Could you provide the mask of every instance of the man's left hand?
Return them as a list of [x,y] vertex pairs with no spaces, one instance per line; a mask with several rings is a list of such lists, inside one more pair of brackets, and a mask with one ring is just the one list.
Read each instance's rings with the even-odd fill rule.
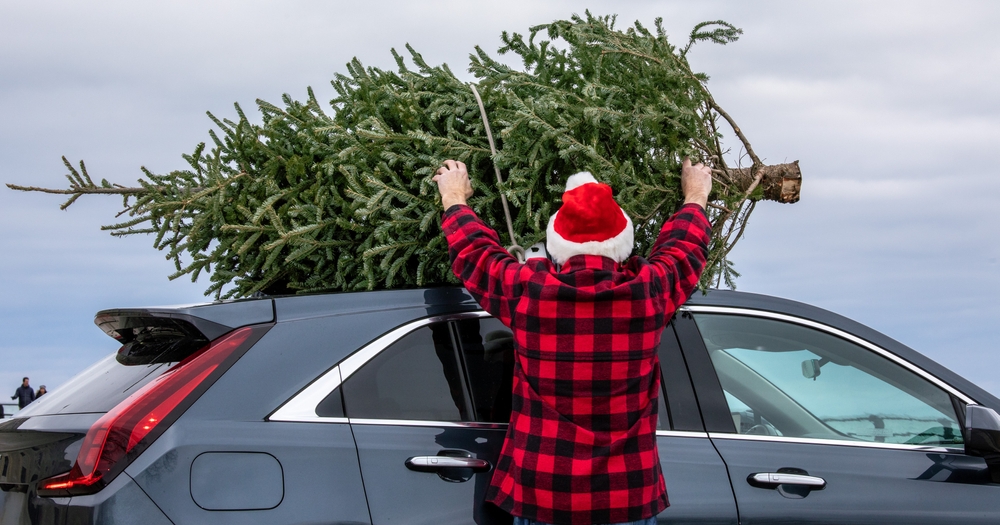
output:
[[466,167],[464,163],[449,159],[444,162],[444,166],[438,169],[432,180],[438,183],[438,188],[442,199],[442,203],[445,210],[456,204],[467,205],[467,199],[473,195],[473,191]]
[[708,167],[701,163],[692,166],[690,159],[685,157],[682,164],[681,184],[683,193],[685,198],[685,204],[690,203],[695,203],[699,205],[704,209],[707,208],[707,203],[711,190],[713,181],[711,168]]

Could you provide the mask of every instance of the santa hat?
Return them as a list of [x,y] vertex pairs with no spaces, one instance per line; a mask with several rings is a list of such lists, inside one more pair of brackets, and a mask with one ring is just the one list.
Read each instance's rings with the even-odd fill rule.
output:
[[556,264],[563,264],[572,256],[583,254],[606,256],[620,263],[626,260],[633,250],[633,225],[631,220],[614,200],[610,186],[598,182],[590,172],[581,172],[569,177],[562,199],[563,205],[548,221],[546,244],[549,255]]

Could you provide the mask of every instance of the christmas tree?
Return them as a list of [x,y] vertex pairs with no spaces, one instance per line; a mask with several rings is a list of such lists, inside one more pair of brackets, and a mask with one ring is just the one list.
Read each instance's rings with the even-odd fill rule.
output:
[[[638,23],[621,31],[613,18],[586,15],[530,28],[527,35],[503,33],[500,54],[514,53],[523,61],[523,70],[511,68],[477,47],[469,59],[474,85],[459,80],[447,65],[433,66],[408,45],[409,62],[393,49],[397,70],[366,68],[355,59],[332,82],[337,95],[325,109],[309,88],[305,102],[284,95],[282,106],[257,100],[263,123],[253,124],[237,104],[238,120],[211,118],[219,131],[210,131],[211,146],[202,143],[184,157],[190,168],[159,175],[144,169],[136,187],[93,181],[81,160],[78,171],[66,158],[68,189],[50,189],[8,184],[12,189],[68,194],[63,210],[84,194],[122,195],[125,221],[102,227],[113,235],[153,234],[153,244],[177,265],[171,279],[208,273],[211,283],[206,293],[222,298],[284,293],[414,287],[454,283],[440,226],[441,207],[432,175],[446,158],[467,163],[476,193],[469,204],[512,245],[529,246],[544,239],[546,222],[559,205],[566,176],[588,170],[615,190],[617,200],[635,223],[636,254],[647,253],[661,225],[682,203],[679,173],[685,155],[712,166],[716,182],[709,208],[714,234],[702,286],[732,284],[736,273],[727,255],[741,236],[757,201],[796,202],[801,176],[797,164],[763,165],[735,121],[718,105],[706,87],[708,76],[692,71],[686,54],[700,40],[723,44],[735,41],[742,31],[721,20],[696,25],[683,48],[670,44],[659,19],[652,30]],[[722,143],[724,129],[740,141],[734,156]],[[503,208],[510,207],[510,229]]]

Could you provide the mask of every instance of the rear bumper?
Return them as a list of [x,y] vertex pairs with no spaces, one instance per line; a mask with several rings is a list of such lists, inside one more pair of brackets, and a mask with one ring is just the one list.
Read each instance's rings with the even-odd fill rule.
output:
[[31,496],[23,490],[14,489],[0,492],[0,525],[21,525],[26,523],[52,525],[61,525],[66,523],[66,505],[70,498],[40,498]]
[[21,525],[29,523],[33,525],[75,525],[137,523],[152,525],[169,525],[173,524],[127,474],[122,473],[108,486],[98,493],[93,495],[68,498],[45,498],[34,496],[22,491],[15,491],[0,492],[0,525]]
[[138,485],[126,473],[121,473],[106,487],[97,494],[86,496],[76,496],[69,499],[66,512],[67,518],[65,525],[74,525],[140,523],[147,525],[172,525],[172,523]]

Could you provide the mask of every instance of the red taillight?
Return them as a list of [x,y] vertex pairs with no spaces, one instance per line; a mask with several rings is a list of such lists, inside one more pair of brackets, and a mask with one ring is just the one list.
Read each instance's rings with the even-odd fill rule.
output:
[[[64,496],[96,493],[113,480],[133,459],[153,442],[169,425],[161,425],[165,421],[174,421],[211,383],[206,381],[254,332],[254,328],[246,327],[235,331],[192,354],[134,393],[98,420],[87,432],[75,463],[69,472],[40,481],[38,488],[39,496]],[[190,395],[199,389],[197,397]]]

